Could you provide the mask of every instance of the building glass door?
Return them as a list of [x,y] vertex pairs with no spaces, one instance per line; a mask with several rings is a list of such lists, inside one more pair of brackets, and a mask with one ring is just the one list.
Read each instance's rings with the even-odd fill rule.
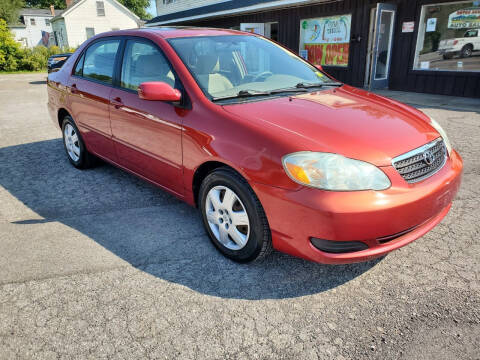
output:
[[388,81],[390,70],[392,47],[393,40],[396,9],[396,5],[380,3],[377,6],[374,19],[372,16],[374,23],[374,29],[372,41],[373,50],[372,51],[371,60],[369,63],[370,68],[366,70],[369,72],[368,85],[369,89],[379,89],[388,87]]

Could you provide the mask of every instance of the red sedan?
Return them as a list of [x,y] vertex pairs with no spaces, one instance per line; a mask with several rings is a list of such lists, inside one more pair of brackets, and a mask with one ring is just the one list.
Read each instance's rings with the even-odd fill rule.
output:
[[48,75],[48,107],[54,123],[62,129],[65,148],[69,161],[77,168],[90,167],[98,157],[154,183],[190,204],[200,208],[206,230],[215,246],[226,256],[236,261],[245,262],[265,256],[272,248],[310,260],[325,263],[345,263],[363,261],[384,255],[417,239],[433,228],[448,212],[461,181],[462,161],[439,124],[421,112],[405,105],[338,82],[290,51],[263,37],[231,30],[191,28],[153,28],[104,33],[89,39],[69,58],[60,71]]

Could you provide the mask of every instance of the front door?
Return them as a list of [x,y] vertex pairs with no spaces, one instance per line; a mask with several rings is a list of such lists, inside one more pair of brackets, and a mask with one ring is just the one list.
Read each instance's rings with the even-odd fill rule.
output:
[[370,61],[369,76],[369,89],[380,89],[388,87],[391,59],[392,48],[396,10],[396,5],[383,3],[378,3],[373,19],[374,23],[374,28],[372,40],[372,49]]
[[113,89],[110,95],[110,115],[113,138],[119,164],[179,195],[183,196],[182,159],[182,147],[181,143],[182,129],[182,121],[185,111],[181,111],[173,104],[161,101],[151,101],[140,99],[137,92],[138,87],[142,82],[155,81],[166,82],[172,86],[180,89],[181,85],[176,77],[172,68],[159,48],[150,41],[139,39],[130,39],[126,41],[121,70],[119,87]]

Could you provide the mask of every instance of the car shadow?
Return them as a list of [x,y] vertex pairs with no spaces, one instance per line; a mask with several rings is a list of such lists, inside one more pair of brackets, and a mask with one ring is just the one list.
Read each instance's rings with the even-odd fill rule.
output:
[[41,80],[37,81],[30,81],[29,84],[36,85],[43,85],[47,84],[47,81],[45,80]]
[[356,264],[331,266],[318,264],[275,252],[263,261],[246,264],[237,264],[221,256],[206,236],[197,210],[183,203],[167,193],[115,167],[106,164],[83,172],[73,168],[66,158],[61,139],[50,140],[0,148],[0,185],[38,215],[29,217],[21,216],[8,218],[10,222],[20,226],[39,223],[60,222],[87,236],[106,249],[135,267],[158,278],[187,287],[195,291],[214,296],[241,299],[275,299],[288,298],[319,293],[342,285],[372,268],[379,260]]

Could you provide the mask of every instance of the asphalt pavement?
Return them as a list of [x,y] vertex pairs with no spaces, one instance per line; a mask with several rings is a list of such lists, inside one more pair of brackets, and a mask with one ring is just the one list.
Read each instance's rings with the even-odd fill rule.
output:
[[263,262],[240,265],[223,258],[213,247],[204,232],[198,212],[159,189],[106,163],[88,171],[78,171],[68,163],[58,131],[47,114],[45,74],[0,75],[0,359],[280,359],[480,359],[480,106],[451,109],[431,103],[416,105],[443,125],[465,162],[463,184],[450,212],[440,225],[422,238],[380,260],[359,264],[336,266],[320,265],[275,252]]

